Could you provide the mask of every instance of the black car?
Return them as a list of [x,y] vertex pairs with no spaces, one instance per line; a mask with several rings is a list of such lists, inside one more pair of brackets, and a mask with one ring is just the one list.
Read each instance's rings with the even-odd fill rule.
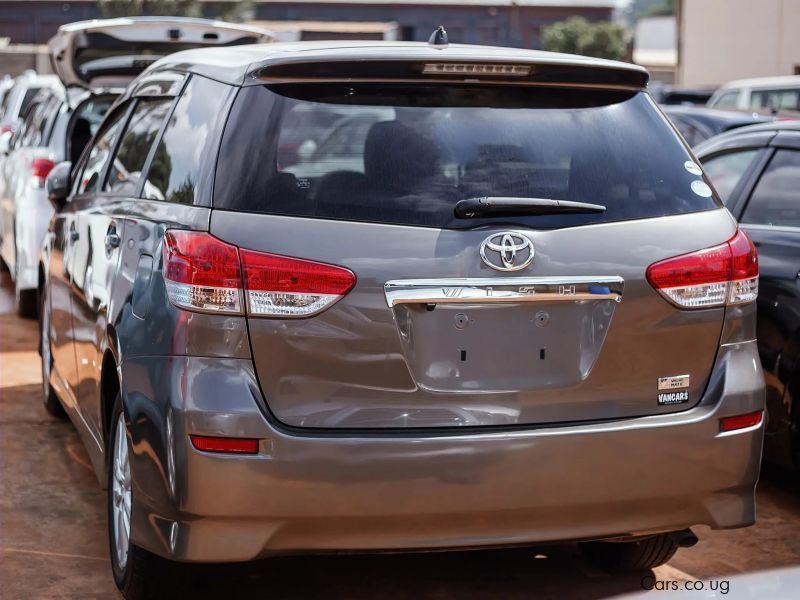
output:
[[741,127],[775,121],[774,117],[765,116],[754,113],[721,110],[690,106],[668,105],[662,105],[662,109],[670,119],[690,146],[694,147],[712,137]]
[[651,90],[652,94],[661,105],[688,105],[701,106],[706,104],[715,91],[715,88],[692,88],[669,86],[661,86]]
[[760,280],[757,329],[759,352],[766,381],[768,420],[765,441],[765,458],[774,463],[800,468],[800,121],[782,121],[747,127],[713,138],[694,150],[725,204],[752,238],[759,252]]

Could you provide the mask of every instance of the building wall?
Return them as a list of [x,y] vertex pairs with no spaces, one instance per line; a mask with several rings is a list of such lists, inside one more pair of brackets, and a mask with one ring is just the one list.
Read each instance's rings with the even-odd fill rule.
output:
[[13,44],[42,44],[55,34],[59,26],[66,23],[94,18],[98,18],[99,12],[94,1],[71,1],[67,2],[43,1],[14,1],[0,0],[0,37],[10,37]]
[[[254,18],[260,20],[370,21],[396,21],[399,25],[401,39],[424,41],[438,25],[446,25],[451,41],[528,48],[540,48],[540,28],[574,15],[581,15],[592,21],[611,19],[613,10],[611,6],[525,6],[514,5],[510,0],[507,5],[480,6],[472,0],[462,5],[412,4],[374,3],[345,3],[284,2],[278,1],[256,2],[254,8]],[[94,0],[53,1],[49,0],[30,1],[0,0],[0,37],[10,37],[13,43],[45,43],[56,31],[61,24],[100,17]],[[213,4],[209,2],[204,11],[213,17]]]
[[678,78],[682,85],[718,85],[734,79],[753,77],[800,74],[800,0],[682,0],[680,11],[681,22]]
[[409,4],[376,3],[372,4],[322,3],[283,3],[278,0],[255,5],[255,17],[260,20],[371,21],[394,21],[398,23],[402,39],[416,41],[426,41],[437,26],[444,25],[452,42],[496,45],[526,48],[540,48],[541,27],[563,20],[573,15],[581,15],[592,21],[611,20],[612,7],[556,7],[503,5],[483,6],[473,3],[461,5]]

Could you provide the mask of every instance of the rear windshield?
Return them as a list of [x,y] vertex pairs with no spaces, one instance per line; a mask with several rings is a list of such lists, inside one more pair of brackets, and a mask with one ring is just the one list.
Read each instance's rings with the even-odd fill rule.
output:
[[[530,88],[323,84],[248,86],[239,92],[225,130],[216,175],[214,206],[229,210],[459,229],[506,222],[537,228],[549,228],[677,214],[710,209],[719,205],[679,139],[645,93]],[[566,200],[605,205],[605,212],[590,214],[497,216],[463,219],[453,215],[458,200],[490,196]]]

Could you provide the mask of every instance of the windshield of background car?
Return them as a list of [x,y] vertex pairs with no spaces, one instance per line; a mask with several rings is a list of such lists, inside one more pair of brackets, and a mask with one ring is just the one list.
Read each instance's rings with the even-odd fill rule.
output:
[[[676,134],[645,93],[523,87],[366,84],[301,84],[246,87],[240,90],[225,129],[215,181],[214,206],[230,210],[447,228],[470,228],[504,221],[541,229],[678,214],[715,208],[720,205]],[[594,214],[531,215],[459,219],[453,215],[458,200],[487,196],[566,200],[605,205],[605,212]]]

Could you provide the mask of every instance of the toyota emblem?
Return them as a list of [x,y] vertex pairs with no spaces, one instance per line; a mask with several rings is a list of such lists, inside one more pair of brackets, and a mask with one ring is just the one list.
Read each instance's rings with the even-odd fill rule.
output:
[[526,236],[519,232],[508,231],[494,234],[484,239],[480,246],[480,257],[486,265],[498,271],[517,271],[527,267],[534,259],[534,249],[532,241]]

